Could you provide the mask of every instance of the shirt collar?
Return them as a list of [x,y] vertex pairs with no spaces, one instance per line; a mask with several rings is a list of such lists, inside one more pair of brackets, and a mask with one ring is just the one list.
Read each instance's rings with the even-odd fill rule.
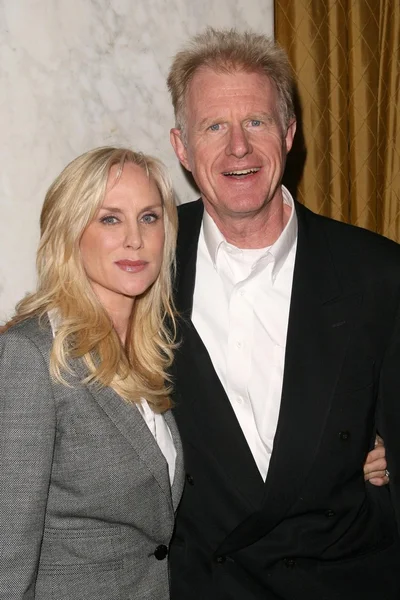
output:
[[[297,239],[297,217],[293,197],[284,185],[282,185],[283,202],[292,208],[291,213],[287,223],[283,231],[273,245],[265,249],[265,253],[270,255],[273,263],[272,272],[273,280],[276,277],[294,245]],[[214,266],[216,266],[219,250],[222,244],[226,244],[227,242],[210,215],[204,209],[202,226],[204,238],[209,254]]]
[[47,314],[51,328],[53,337],[54,339],[57,330],[60,324],[60,316],[58,310],[54,308],[55,309],[50,309],[47,313]]

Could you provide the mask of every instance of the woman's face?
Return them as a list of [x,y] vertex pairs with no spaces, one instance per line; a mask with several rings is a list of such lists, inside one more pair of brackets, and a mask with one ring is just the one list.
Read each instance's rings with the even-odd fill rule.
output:
[[159,274],[163,258],[164,238],[163,207],[160,194],[154,181],[148,177],[142,168],[128,161],[124,166],[121,177],[115,185],[116,165],[111,169],[104,201],[98,213],[83,233],[80,242],[80,250],[84,268],[94,291],[105,308],[109,313],[132,308],[135,297],[145,292],[153,283]]

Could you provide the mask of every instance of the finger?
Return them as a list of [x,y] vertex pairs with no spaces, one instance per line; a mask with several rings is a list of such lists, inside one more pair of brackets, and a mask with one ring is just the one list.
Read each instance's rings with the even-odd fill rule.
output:
[[381,477],[369,479],[366,478],[365,480],[374,485],[378,487],[381,487],[388,484],[389,482],[389,477],[385,476],[383,477]]
[[387,463],[385,458],[381,458],[370,463],[365,463],[363,469],[365,474],[372,473],[376,471],[382,471],[384,472],[387,467]]
[[376,446],[373,450],[369,452],[367,456],[366,463],[369,464],[379,459],[385,458],[385,450],[384,446]]
[[377,434],[376,433],[375,443],[375,447],[379,445],[380,446],[384,446],[384,440]]
[[387,474],[385,470],[373,470],[375,471],[367,472],[369,473],[364,472],[364,479],[366,480],[370,480],[374,478],[382,478],[386,476]]

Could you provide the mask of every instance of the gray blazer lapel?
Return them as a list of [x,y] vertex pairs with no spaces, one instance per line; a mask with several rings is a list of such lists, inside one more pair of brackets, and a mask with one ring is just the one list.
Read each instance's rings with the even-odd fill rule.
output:
[[[103,388],[93,385],[85,387],[121,433],[131,445],[153,475],[161,488],[168,497],[171,497],[170,484],[166,460],[145,421],[136,406],[124,400],[110,388],[106,387]],[[83,371],[81,364],[78,371]]]
[[[86,391],[93,397],[116,427],[131,445],[153,475],[161,488],[170,500],[172,498],[167,461],[148,427],[137,406],[122,399],[115,391],[108,387],[103,387],[94,384],[85,386]],[[183,484],[180,480],[183,476],[183,468],[182,447],[173,417],[168,421],[177,453],[175,481],[176,485],[173,491],[176,504],[178,503],[182,490]],[[82,360],[74,360],[72,366],[74,372],[79,379],[83,379],[88,373]],[[76,377],[73,384],[76,385]],[[177,508],[174,502],[173,507]]]
[[177,454],[176,456],[175,473],[171,491],[174,510],[176,511],[183,491],[185,474],[184,471],[184,461],[182,445],[177,426],[171,410],[168,410],[164,415],[165,420],[170,430]]

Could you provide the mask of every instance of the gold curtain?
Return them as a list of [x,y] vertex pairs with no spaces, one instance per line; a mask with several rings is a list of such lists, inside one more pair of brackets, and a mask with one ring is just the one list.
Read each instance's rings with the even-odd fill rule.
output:
[[400,242],[400,0],[275,0],[275,38],[288,52],[298,84],[300,140],[304,139],[306,158],[301,180],[297,188],[297,198],[316,212],[374,230]]

